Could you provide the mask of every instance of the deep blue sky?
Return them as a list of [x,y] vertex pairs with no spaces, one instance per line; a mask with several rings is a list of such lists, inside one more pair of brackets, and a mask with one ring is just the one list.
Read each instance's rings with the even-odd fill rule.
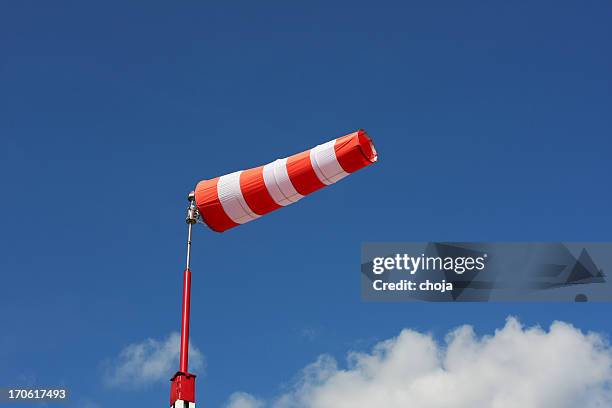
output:
[[101,360],[114,357],[127,344],[164,336],[179,328],[181,279],[184,257],[186,194],[198,180],[257,165],[301,151],[361,127],[369,131],[380,153],[380,162],[294,205],[222,235],[199,227],[194,234],[193,339],[206,356],[207,368],[198,378],[199,403],[219,407],[234,390],[269,396],[320,353],[329,352],[341,359],[347,350],[364,349],[409,327],[442,335],[462,322],[475,324],[479,333],[493,330],[511,313],[529,324],[568,320],[581,328],[609,332],[612,307],[606,304],[364,304],[359,299],[359,250],[363,241],[490,240],[609,241],[612,228],[610,179],[612,138],[612,2],[536,1],[524,2],[480,1],[362,2],[235,2],[231,5],[157,2],[10,2],[0,7],[0,170],[2,174],[0,284],[0,385],[67,384],[75,398],[110,406],[135,400],[142,406],[166,406],[169,383],[138,391],[110,390],[101,384]]

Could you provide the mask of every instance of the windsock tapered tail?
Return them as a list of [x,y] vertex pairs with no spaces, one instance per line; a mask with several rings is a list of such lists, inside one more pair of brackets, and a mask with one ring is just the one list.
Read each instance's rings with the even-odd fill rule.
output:
[[256,219],[263,215],[299,200],[305,196],[321,188],[334,183],[352,173],[377,161],[377,153],[369,136],[363,129],[286,158],[280,159],[263,166],[236,172],[212,179],[200,181],[195,188],[195,198],[199,213],[203,221],[214,231],[221,232]]

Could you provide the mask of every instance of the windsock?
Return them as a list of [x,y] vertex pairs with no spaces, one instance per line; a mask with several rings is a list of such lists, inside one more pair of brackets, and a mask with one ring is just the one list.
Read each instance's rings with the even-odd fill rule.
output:
[[354,172],[377,161],[377,153],[370,138],[363,129],[286,158],[279,159],[260,167],[239,171],[209,180],[203,180],[198,183],[195,190],[195,201],[202,220],[214,231],[221,232],[256,219],[272,211],[296,202],[305,196],[321,188],[334,183]]

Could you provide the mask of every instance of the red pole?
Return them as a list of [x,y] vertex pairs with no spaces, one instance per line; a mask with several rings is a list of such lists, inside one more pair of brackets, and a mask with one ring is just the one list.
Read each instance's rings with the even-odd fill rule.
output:
[[189,340],[190,307],[191,277],[191,273],[190,269],[185,269],[183,279],[182,317],[181,335],[180,352],[180,371],[184,373],[188,373],[188,362]]
[[180,370],[171,378],[170,406],[173,408],[195,407],[195,375],[188,372],[189,331],[190,315],[191,272],[190,269],[190,260],[192,229],[192,225],[196,223],[197,219],[197,212],[194,193],[192,192],[189,196],[190,205],[188,209],[186,221],[188,225],[187,254],[187,258],[186,267],[184,271],[183,280],[182,315],[180,353]]

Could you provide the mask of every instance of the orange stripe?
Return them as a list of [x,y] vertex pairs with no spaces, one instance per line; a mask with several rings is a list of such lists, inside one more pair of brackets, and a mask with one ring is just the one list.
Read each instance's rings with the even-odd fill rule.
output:
[[269,193],[266,187],[263,176],[263,166],[243,171],[240,176],[240,186],[244,199],[251,210],[258,215],[263,215],[281,207],[281,206],[277,204]]
[[376,159],[376,153],[373,149],[371,140],[364,130],[360,130],[337,139],[334,147],[337,159],[341,166],[346,172],[351,173],[373,163]]
[[291,156],[287,159],[287,170],[290,180],[297,192],[304,196],[313,192],[325,186],[320,180],[312,167],[310,156],[310,150]]
[[199,182],[196,187],[195,192],[196,205],[203,220],[211,229],[218,232],[222,232],[238,225],[240,225],[231,220],[224,210],[219,199],[217,189],[217,185],[219,177],[211,180],[204,180]]

